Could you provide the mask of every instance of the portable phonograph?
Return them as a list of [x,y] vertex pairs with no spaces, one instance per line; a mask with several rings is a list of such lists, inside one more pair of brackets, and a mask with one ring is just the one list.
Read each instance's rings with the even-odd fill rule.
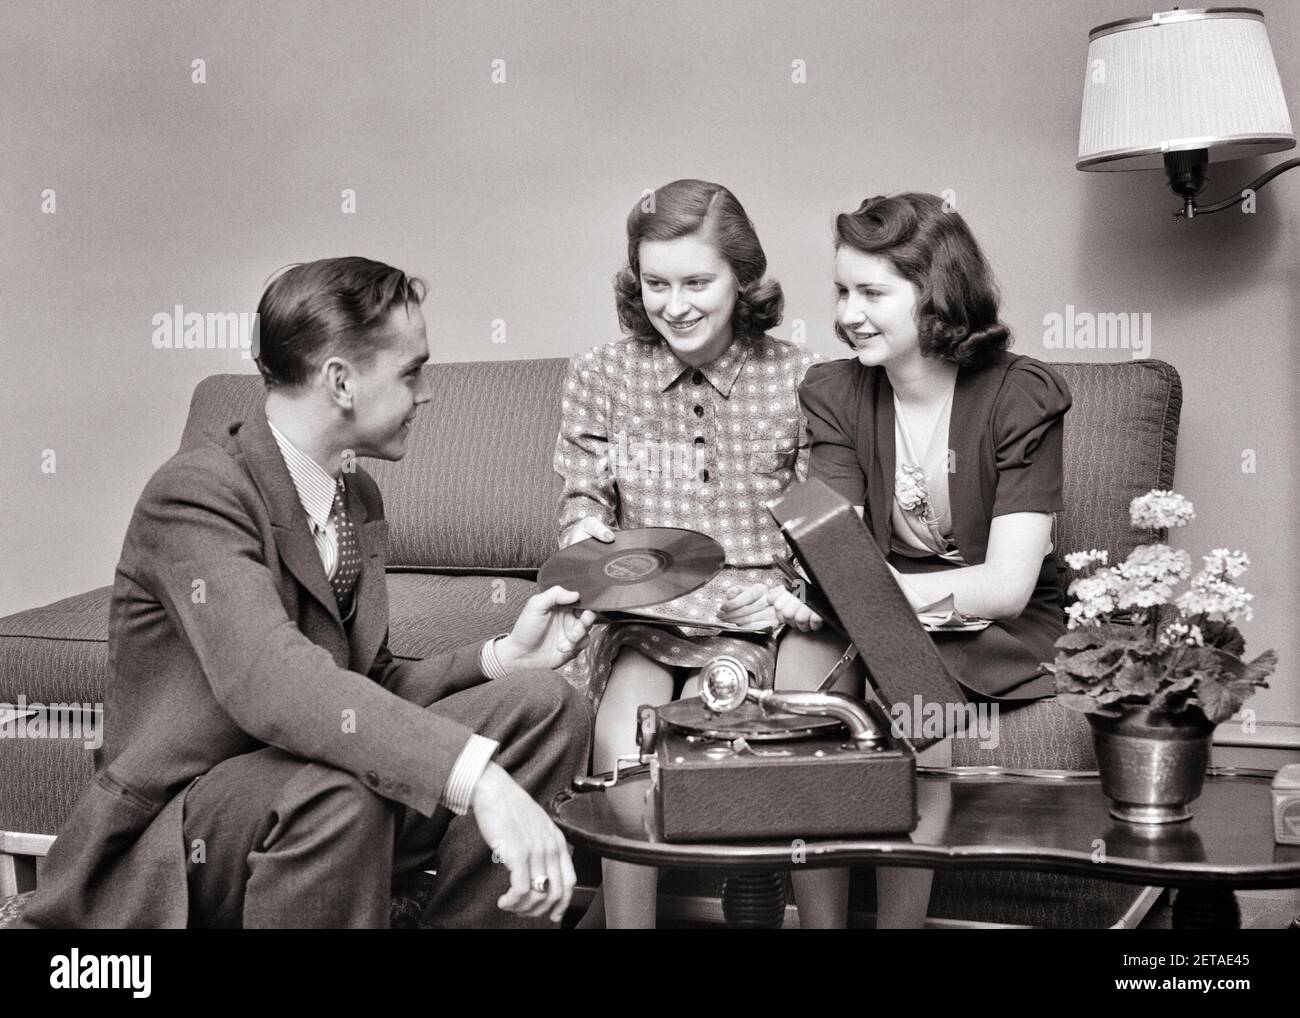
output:
[[[815,480],[796,485],[769,507],[809,577],[806,600],[850,641],[843,656],[815,692],[786,692],[755,688],[741,662],[731,657],[715,658],[700,671],[701,695],[638,711],[638,754],[620,758],[612,775],[578,779],[573,787],[582,792],[611,786],[628,767],[650,766],[659,834],[668,841],[689,841],[905,833],[916,826],[915,753],[937,739],[906,739],[891,731],[887,705],[895,703],[961,703],[966,699],[893,578],[879,548],[854,508],[825,484]],[[844,668],[863,668],[867,701],[829,690]],[[618,554],[607,546],[583,549],[587,556]]]

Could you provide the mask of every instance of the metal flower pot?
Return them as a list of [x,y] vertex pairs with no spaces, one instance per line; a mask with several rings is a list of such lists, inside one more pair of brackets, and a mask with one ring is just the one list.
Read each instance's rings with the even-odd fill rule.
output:
[[1138,824],[1167,824],[1191,819],[1190,803],[1200,795],[1209,759],[1211,740],[1215,725],[1195,710],[1174,715],[1152,711],[1146,707],[1129,706],[1120,718],[1112,718],[1089,714],[1103,793],[1111,800],[1110,815],[1116,819]]

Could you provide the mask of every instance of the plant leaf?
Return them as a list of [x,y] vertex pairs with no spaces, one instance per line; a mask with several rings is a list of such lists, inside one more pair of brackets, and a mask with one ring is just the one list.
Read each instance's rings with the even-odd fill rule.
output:
[[1200,625],[1201,632],[1207,646],[1221,650],[1238,657],[1244,652],[1245,646],[1244,638],[1236,626],[1226,622],[1208,621]]
[[1099,680],[1081,678],[1062,671],[1056,673],[1056,686],[1058,690],[1092,696],[1095,691],[1104,687],[1104,683]]
[[1188,702],[1195,693],[1197,681],[1208,674],[1203,672],[1184,673],[1178,678],[1165,684],[1151,700],[1150,706],[1154,710],[1175,713],[1185,709]]
[[[1226,721],[1239,709],[1246,697],[1235,694],[1232,683],[1222,681],[1215,677],[1207,677],[1198,683],[1196,689],[1196,699],[1208,720],[1216,724]],[[1247,684],[1247,688],[1254,688]]]
[[1055,641],[1055,647],[1060,650],[1083,650],[1099,646],[1104,643],[1106,638],[1101,632],[1099,627],[1084,626],[1072,630],[1068,630]]
[[1083,626],[1066,632],[1055,641],[1055,646],[1062,650],[1084,650],[1108,644],[1123,646],[1141,643],[1145,635],[1145,629],[1129,625],[1103,624],[1096,626]]
[[1258,686],[1267,686],[1266,679],[1272,675],[1277,665],[1277,655],[1275,650],[1270,649],[1262,653],[1250,662],[1245,665],[1245,671],[1242,678]]
[[1057,655],[1056,667],[1072,675],[1081,677],[1100,678],[1115,670],[1117,664],[1115,651],[1108,647],[1100,647],[1068,655]]
[[1057,694],[1056,700],[1063,706],[1084,713],[1115,717],[1121,716],[1121,712],[1117,710],[1106,710],[1092,697],[1076,693],[1062,692]]
[[1099,687],[1092,692],[1092,696],[1098,703],[1105,704],[1112,704],[1126,699],[1130,694],[1123,690],[1108,685]]
[[1113,679],[1114,687],[1127,695],[1135,695],[1147,697],[1154,693],[1159,686],[1159,680],[1147,665],[1126,655],[1126,659]]

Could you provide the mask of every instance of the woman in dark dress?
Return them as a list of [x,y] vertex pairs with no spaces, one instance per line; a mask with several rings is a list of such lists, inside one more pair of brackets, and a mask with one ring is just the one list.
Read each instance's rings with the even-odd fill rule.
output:
[[[950,671],[974,700],[1025,701],[1052,695],[1052,680],[1038,665],[1053,658],[1053,641],[1066,630],[1051,534],[1053,513],[1062,510],[1062,420],[1071,403],[1067,385],[1037,360],[1007,353],[1011,332],[998,318],[998,296],[990,270],[964,220],[933,195],[908,193],[866,200],[857,211],[838,216],[836,257],[837,333],[854,357],[812,366],[798,392],[811,443],[810,477],[820,478],[862,510],[867,524],[914,609],[951,595],[958,611],[994,620],[980,632],[937,634],[936,643]],[[842,647],[810,609],[786,590],[773,590],[769,597],[781,618],[797,631],[788,633],[778,654],[777,687],[799,689],[825,674]],[[879,925],[921,925],[933,872],[919,869],[878,868]],[[805,874],[795,883],[802,924],[806,913],[822,926],[844,921],[847,873],[822,871]]]

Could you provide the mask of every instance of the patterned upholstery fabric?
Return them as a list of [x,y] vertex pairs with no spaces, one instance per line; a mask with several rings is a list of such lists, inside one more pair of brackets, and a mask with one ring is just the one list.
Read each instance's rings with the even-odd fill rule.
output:
[[[559,397],[566,360],[558,359],[442,364],[425,368],[434,396],[420,411],[408,439],[408,455],[398,463],[362,460],[381,488],[390,525],[389,567],[521,574],[538,568],[556,548],[557,511],[561,482],[550,466],[559,423]],[[196,389],[181,446],[188,445],[201,433],[260,411],[263,387],[259,376],[220,375],[203,380]]]
[[1115,924],[1133,904],[1141,890],[1138,886],[1065,875],[1027,871],[979,870],[942,871],[936,874],[928,913],[931,917],[968,920],[1045,928],[1106,928]]
[[[390,646],[396,656],[418,658],[506,630],[533,589],[534,571],[553,550],[559,480],[550,467],[565,360],[557,359],[431,365],[426,369],[435,395],[416,420],[402,463],[365,462],[384,492],[390,526]],[[1152,360],[1115,364],[1053,364],[1071,387],[1075,404],[1065,423],[1066,508],[1054,535],[1059,551],[1107,547],[1115,560],[1144,537],[1128,525],[1127,503],[1151,487],[1171,487],[1181,396],[1177,372],[1168,364]],[[0,619],[0,703],[13,702],[19,693],[42,702],[102,702],[107,675],[107,609],[110,587],[104,587]],[[931,914],[1050,926],[1107,926],[1131,900],[1133,891],[1120,885],[1045,874],[974,871],[937,873]],[[90,755],[79,742],[0,740],[0,829],[54,834],[91,775]],[[954,740],[953,763],[1092,770],[1094,765],[1087,723],[1050,701],[1003,713],[1000,746],[983,752],[974,740]],[[261,410],[263,385],[256,375],[217,375],[196,386],[181,446],[207,431]]]
[[1000,766],[1014,768],[1074,770],[1095,770],[1097,766],[1088,722],[1082,714],[1065,708],[1054,700],[1030,702],[1010,709],[999,703],[998,724],[998,745],[988,749],[981,748],[978,739],[957,737],[952,740],[952,766]]
[[47,739],[35,740],[0,739],[0,830],[40,834],[56,834],[84,788],[89,784],[94,772],[92,751],[86,748],[83,741]]
[[494,571],[535,570],[557,549],[556,526],[561,479],[552,471],[550,460],[560,421],[559,395],[566,361],[561,359],[439,365],[432,373],[434,397],[421,411],[409,439],[407,456],[399,463],[366,462],[384,494],[391,530],[391,566]]
[[389,647],[395,657],[417,660],[507,631],[512,627],[525,601],[537,589],[533,581],[510,577],[468,576],[449,576],[433,574],[393,573],[387,577],[390,605]]
[[[1110,550],[1110,562],[1121,561],[1137,544],[1149,539],[1146,532],[1134,530],[1129,523],[1128,502],[1152,488],[1172,488],[1182,393],[1179,377],[1172,365],[1154,359],[1115,364],[1052,364],[1070,387],[1074,402],[1065,420],[1064,457],[1066,465],[1064,491],[1065,513],[1058,519],[1054,537],[1058,553],[1096,548]],[[1074,575],[1067,570],[1067,583]]]
[[21,693],[30,701],[57,702],[94,702],[102,700],[107,678],[106,648],[110,587],[106,586],[41,607],[26,610],[0,619],[0,703],[13,703]]

